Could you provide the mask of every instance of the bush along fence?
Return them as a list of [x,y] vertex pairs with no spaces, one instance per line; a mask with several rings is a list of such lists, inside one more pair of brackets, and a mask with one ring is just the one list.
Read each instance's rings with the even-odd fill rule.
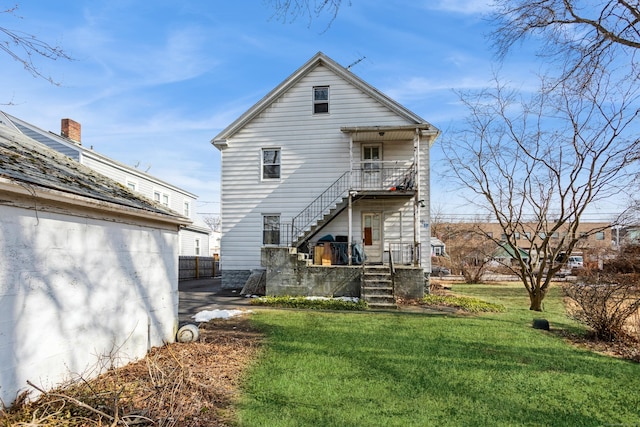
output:
[[198,279],[200,278],[215,277],[219,275],[219,261],[212,257],[186,256],[179,256],[179,280]]

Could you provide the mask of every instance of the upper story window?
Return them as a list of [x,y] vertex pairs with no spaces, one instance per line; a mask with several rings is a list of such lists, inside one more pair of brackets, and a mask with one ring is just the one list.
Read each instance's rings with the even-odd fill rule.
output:
[[267,149],[262,149],[262,179],[280,179],[281,153],[279,148],[271,148]]
[[318,86],[313,88],[313,113],[316,114],[329,113],[329,86]]
[[130,190],[135,191],[137,190],[137,183],[133,181],[129,180],[127,180],[127,186]]
[[153,193],[153,200],[156,202],[168,207],[169,205],[169,194],[165,193],[160,190],[154,190]]
[[601,240],[599,241],[605,240],[605,232],[601,231],[603,232],[596,232],[595,235],[595,240]]
[[184,208],[183,212],[185,217],[190,218],[190,203],[189,201],[185,201],[184,204]]

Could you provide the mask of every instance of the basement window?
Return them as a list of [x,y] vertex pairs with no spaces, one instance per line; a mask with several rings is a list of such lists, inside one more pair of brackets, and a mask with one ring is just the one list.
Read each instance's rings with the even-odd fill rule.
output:
[[329,113],[329,86],[318,86],[313,88],[313,114],[324,114]]

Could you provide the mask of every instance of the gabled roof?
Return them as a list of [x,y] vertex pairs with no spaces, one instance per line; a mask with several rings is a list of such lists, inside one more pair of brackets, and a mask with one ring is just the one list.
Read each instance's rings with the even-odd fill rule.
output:
[[51,147],[58,147],[63,146],[70,150],[78,152],[80,156],[97,159],[133,176],[143,178],[188,196],[197,200],[197,195],[196,195],[159,179],[158,178],[133,167],[127,165],[101,154],[70,139],[42,129],[32,124],[11,115],[0,110],[0,125],[3,124],[27,136],[37,140]]
[[385,106],[398,115],[417,125],[422,129],[429,129],[438,133],[438,129],[427,122],[419,116],[387,96],[352,73],[346,68],[342,66],[321,52],[319,52],[281,83],[210,141],[218,147],[224,145],[226,141],[268,107],[276,100],[285,93],[312,70],[321,65],[325,66],[337,75],[345,80]]
[[[515,251],[513,247],[506,243],[502,243],[504,244],[499,244],[493,254],[493,258],[500,257],[506,257],[515,258]],[[525,259],[529,258],[528,252],[520,248],[517,248],[521,258]]]
[[163,206],[133,192],[127,188],[58,152],[32,139],[10,126],[0,123],[0,190],[10,188],[11,184],[24,188],[28,194],[35,195],[38,189],[43,189],[58,200],[65,197],[74,200],[79,205],[88,206],[87,199],[100,202],[93,207],[100,205],[105,208],[120,206],[122,211],[126,211],[130,214],[182,225],[191,224],[190,220]]

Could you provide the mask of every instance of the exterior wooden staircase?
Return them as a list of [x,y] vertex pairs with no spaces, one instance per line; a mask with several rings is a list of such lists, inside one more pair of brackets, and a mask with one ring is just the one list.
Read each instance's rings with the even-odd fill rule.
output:
[[380,192],[413,195],[415,188],[415,164],[408,168],[404,167],[398,168],[388,168],[380,170],[384,177],[376,183],[377,187],[372,187],[370,183],[363,183],[361,170],[348,171],[344,173],[301,212],[292,218],[290,234],[290,243],[292,247],[300,247],[320,231],[343,211],[347,208],[350,193],[353,201],[363,197],[368,192]]
[[365,264],[363,267],[363,272],[361,284],[361,298],[368,304],[369,308],[376,309],[397,309],[397,305],[395,300],[392,276],[391,267],[383,265],[373,265]]

